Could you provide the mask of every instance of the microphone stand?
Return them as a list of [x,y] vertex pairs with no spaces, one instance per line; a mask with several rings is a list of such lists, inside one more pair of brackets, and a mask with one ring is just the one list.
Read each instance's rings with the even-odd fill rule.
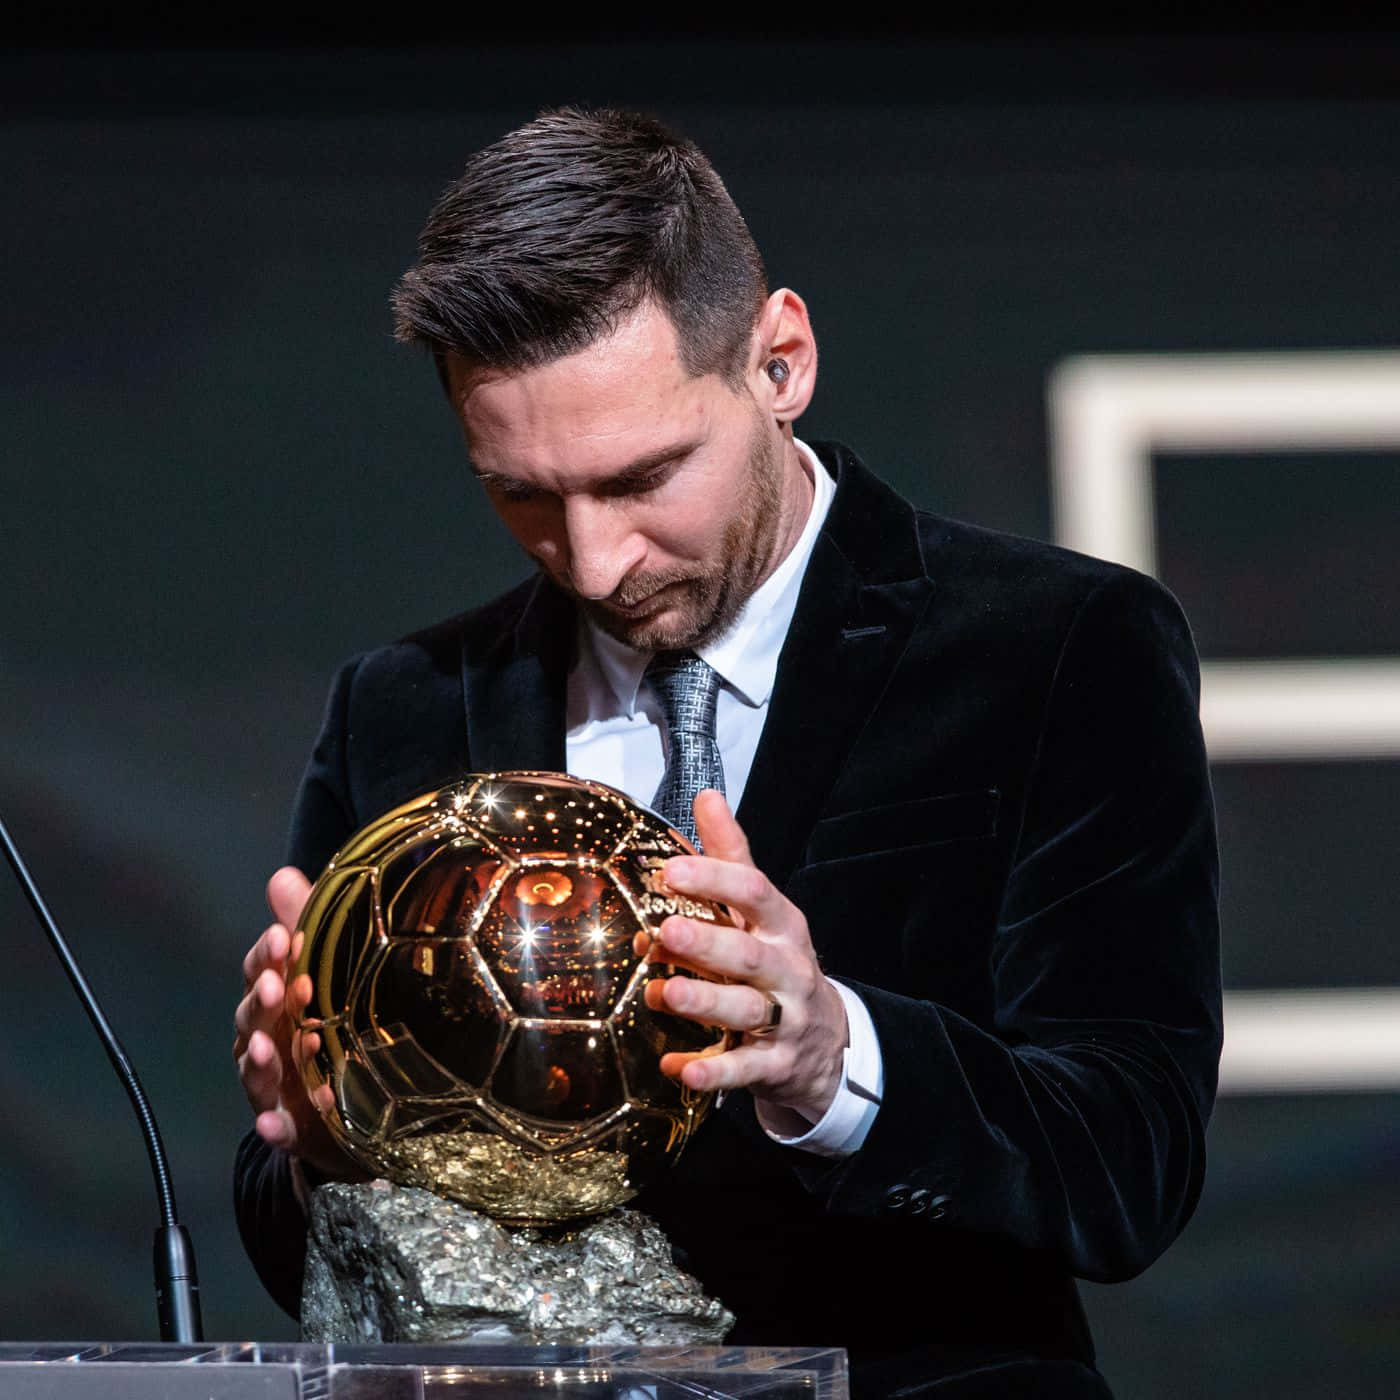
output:
[[157,1123],[137,1075],[78,966],[5,825],[0,820],[0,843],[105,1049],[139,1118],[156,1185],[161,1219],[154,1241],[154,1267],[160,1335],[162,1341],[195,1342],[203,1340],[198,1286],[193,1245],[187,1230],[178,1223],[174,1191]]

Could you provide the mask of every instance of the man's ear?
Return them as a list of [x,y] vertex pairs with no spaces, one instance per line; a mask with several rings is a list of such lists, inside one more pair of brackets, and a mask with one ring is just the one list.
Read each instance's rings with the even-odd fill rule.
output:
[[791,424],[804,413],[814,395],[817,369],[817,350],[806,305],[800,296],[790,289],[781,288],[769,295],[756,324],[749,368],[750,389],[756,400],[782,424]]

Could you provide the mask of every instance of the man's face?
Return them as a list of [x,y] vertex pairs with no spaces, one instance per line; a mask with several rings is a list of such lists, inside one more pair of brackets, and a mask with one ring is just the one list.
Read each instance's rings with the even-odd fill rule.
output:
[[791,491],[785,491],[783,437],[745,387],[731,388],[717,373],[693,378],[680,360],[674,327],[666,313],[648,304],[627,318],[614,333],[571,355],[534,369],[468,375],[449,356],[448,377],[472,462],[498,514],[523,548],[609,634],[643,651],[693,647],[725,631],[753,590],[777,564],[779,537]]

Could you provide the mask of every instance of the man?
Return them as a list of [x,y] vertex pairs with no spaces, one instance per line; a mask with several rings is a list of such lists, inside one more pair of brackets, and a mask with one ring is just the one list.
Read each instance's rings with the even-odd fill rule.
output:
[[[239,1155],[239,1221],[260,1274],[287,1307],[297,1306],[307,1181],[352,1174],[308,1104],[291,1061],[289,1020],[308,992],[284,982],[290,937],[312,878],[344,839],[376,813],[469,771],[563,767],[692,814],[704,856],[671,861],[666,876],[681,891],[723,900],[742,915],[741,931],[668,919],[656,954],[728,980],[657,979],[647,995],[673,1012],[742,1033],[725,1055],[662,1064],[693,1087],[727,1092],[673,1173],[642,1196],[693,1273],[738,1314],[735,1343],[846,1345],[856,1393],[1105,1395],[1072,1276],[1114,1280],[1139,1272],[1175,1237],[1196,1204],[1220,1038],[1215,846],[1189,631],[1165,590],[1129,570],[915,512],[838,444],[807,448],[792,433],[815,388],[816,349],[804,302],[787,288],[769,293],[753,241],[714,171],[695,148],[645,117],[563,111],[546,114],[477,155],[434,210],[395,300],[400,338],[430,346],[486,496],[540,573],[493,603],[349,663],[338,675],[292,823],[291,862],[268,886],[275,921],[248,954],[234,1050],[256,1122]],[[677,720],[675,677],[704,718],[698,742]]]

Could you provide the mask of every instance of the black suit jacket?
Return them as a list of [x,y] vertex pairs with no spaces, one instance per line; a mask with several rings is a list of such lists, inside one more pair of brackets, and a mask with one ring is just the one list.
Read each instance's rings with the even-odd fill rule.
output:
[[[761,741],[738,813],[758,865],[806,912],[825,971],[851,984],[869,1006],[885,1060],[885,1100],[862,1150],[836,1164],[775,1145],[759,1128],[747,1094],[729,1095],[669,1176],[637,1202],[659,1219],[692,1271],[739,1315],[736,1343],[845,1345],[858,1393],[877,1394],[963,1375],[961,1394],[1103,1394],[1072,1275],[1107,1281],[1136,1275],[1187,1221],[1200,1191],[1220,1040],[1215,838],[1190,633],[1174,599],[1152,580],[1115,565],[917,512],[837,445],[818,446],[838,488],[802,585]],[[570,602],[541,578],[480,609],[349,663],[338,675],[294,817],[290,859],[311,874],[370,816],[469,771],[565,767],[564,702],[574,625]],[[279,1156],[249,1138],[239,1155],[239,1214],[250,1250],[273,1293],[294,1309],[304,1235]]]

